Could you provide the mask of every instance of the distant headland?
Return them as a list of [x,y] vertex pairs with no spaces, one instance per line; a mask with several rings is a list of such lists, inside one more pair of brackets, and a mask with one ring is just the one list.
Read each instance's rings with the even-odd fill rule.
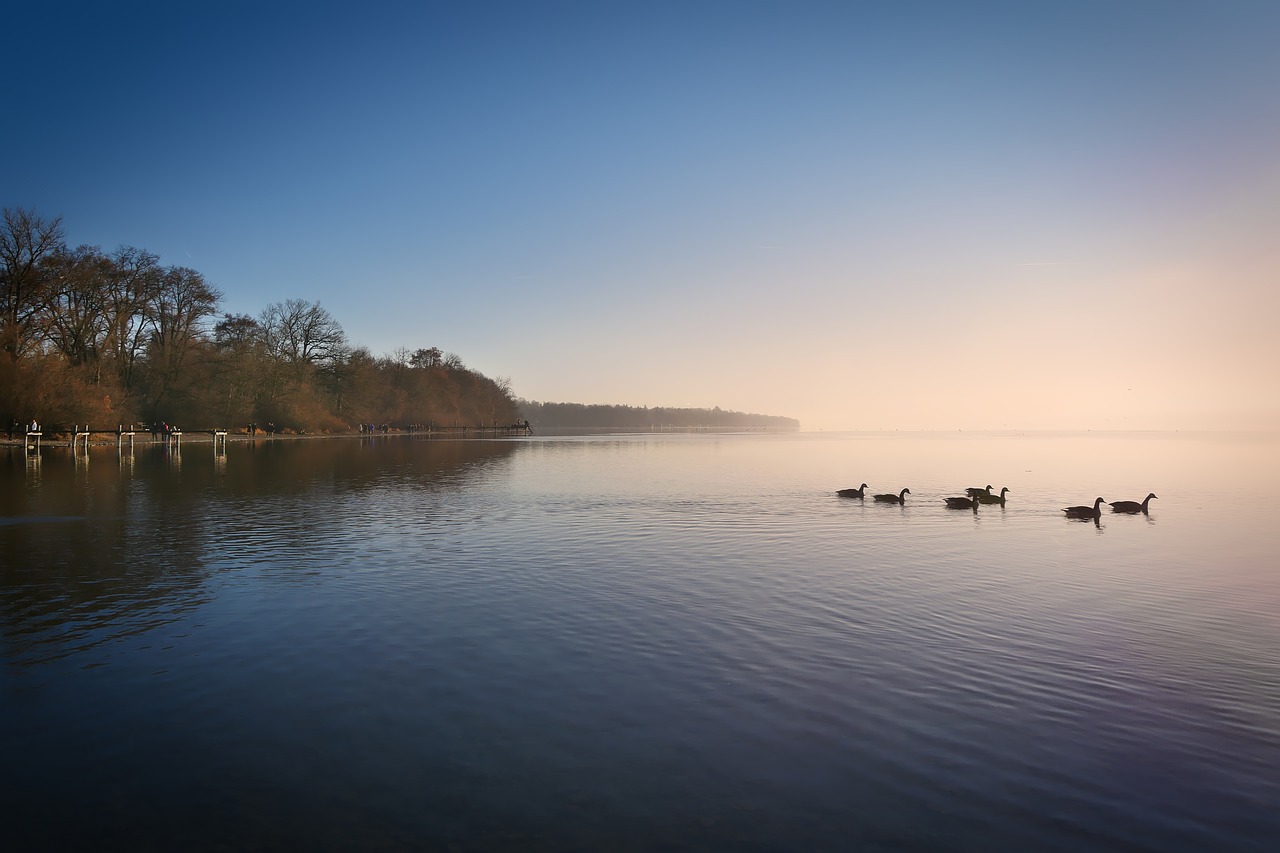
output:
[[756,429],[782,431],[798,431],[801,423],[794,418],[723,410],[718,406],[710,409],[570,403],[537,402],[520,399],[516,401],[521,415],[536,429],[572,430],[577,429],[611,429],[641,431],[672,429],[682,430],[703,429]]

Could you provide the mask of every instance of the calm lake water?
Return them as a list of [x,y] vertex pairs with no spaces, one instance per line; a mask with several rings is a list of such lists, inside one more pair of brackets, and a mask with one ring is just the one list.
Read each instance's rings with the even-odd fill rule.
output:
[[[1280,546],[1273,493],[1280,469],[1276,435],[952,434],[642,435],[436,442],[408,437],[240,442],[216,456],[210,445],[91,450],[87,462],[48,446],[34,459],[0,449],[0,810],[5,849],[894,850],[1280,850]],[[1061,507],[1142,497],[1155,491],[1150,514],[1068,521]],[[1011,489],[1007,506],[949,511],[941,499],[987,483]],[[836,497],[835,489],[866,482],[869,494],[911,488],[904,507]]]

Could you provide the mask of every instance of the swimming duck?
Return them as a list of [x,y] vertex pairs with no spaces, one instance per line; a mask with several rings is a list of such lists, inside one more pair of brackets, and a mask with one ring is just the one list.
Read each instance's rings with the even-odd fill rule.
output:
[[1100,505],[1104,502],[1105,498],[1099,497],[1095,500],[1093,507],[1085,506],[1075,506],[1067,508],[1063,510],[1068,518],[1098,518],[1100,515]]
[[905,503],[904,495],[910,493],[909,488],[903,488],[900,493],[896,495],[892,494],[880,494],[874,495],[874,500],[878,502],[888,502],[901,504]]
[[865,496],[864,492],[867,485],[868,484],[864,483],[858,488],[848,488],[839,490],[835,493],[839,496],[849,498],[864,498]]
[[977,507],[981,502],[977,496],[972,497],[948,497],[943,499],[948,508],[961,509],[972,509],[976,511]]
[[997,496],[989,493],[978,493],[975,497],[978,501],[984,504],[997,504],[1004,505],[1006,500],[1006,493],[1010,490],[1006,487],[1002,487],[1001,493]]
[[1110,506],[1113,512],[1134,514],[1139,513],[1147,514],[1149,501],[1157,497],[1154,493],[1150,493],[1142,502],[1128,501],[1111,502]]
[[970,487],[966,488],[966,494],[970,497],[976,497],[983,493],[990,494],[994,486],[989,485],[988,484],[985,488],[975,487]]

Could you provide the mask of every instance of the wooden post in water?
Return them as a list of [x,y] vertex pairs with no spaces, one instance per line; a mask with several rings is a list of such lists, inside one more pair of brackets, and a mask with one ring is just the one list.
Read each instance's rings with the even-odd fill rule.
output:
[[25,434],[24,447],[25,452],[30,453],[31,447],[31,443],[33,436],[35,441],[34,448],[38,453],[40,444],[41,431],[33,431],[27,430]]
[[227,443],[227,430],[223,429],[216,429],[212,431],[214,452],[217,453],[219,446],[219,440],[221,440],[221,448],[224,453],[226,451]]
[[90,432],[87,424],[82,431],[79,424],[73,426],[73,454],[76,452],[81,438],[83,438],[84,452],[88,454]]
[[171,429],[168,434],[167,439],[167,445],[179,450],[182,434],[181,430],[177,429]]
[[122,424],[118,425],[117,434],[117,443],[118,451],[122,451],[122,446],[123,438],[127,436],[130,440],[130,450],[133,451],[134,435],[133,424],[131,424],[129,430],[124,430]]

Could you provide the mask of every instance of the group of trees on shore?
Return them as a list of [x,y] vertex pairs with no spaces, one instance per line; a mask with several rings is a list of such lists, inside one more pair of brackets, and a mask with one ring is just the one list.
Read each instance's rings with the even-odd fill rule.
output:
[[554,429],[596,428],[630,430],[714,428],[712,429],[754,429],[799,430],[800,422],[793,418],[728,411],[716,407],[712,409],[694,408],[637,407],[622,405],[594,405],[574,403],[555,403],[521,400],[519,406],[521,413],[535,428]]
[[49,426],[85,424],[98,428],[163,420],[195,429],[273,422],[280,428],[316,432],[351,430],[359,423],[424,424],[478,426],[514,423],[518,411],[507,379],[491,379],[466,367],[458,356],[430,347],[375,357],[367,348],[350,344],[338,321],[319,303],[297,298],[269,305],[257,316],[219,312],[222,294],[195,269],[161,265],[157,255],[131,246],[108,252],[94,246],[67,246],[60,217],[45,220],[33,211],[5,208],[0,226],[0,413],[4,425],[36,419]]
[[509,425],[526,418],[534,427],[647,430],[656,428],[799,429],[796,419],[712,409],[660,408],[515,400],[507,378],[492,379],[468,368],[458,356],[430,346],[376,357],[367,348],[350,344],[339,322],[320,303],[296,298],[268,305],[256,316],[220,312],[222,294],[195,269],[161,265],[157,255],[128,245],[107,252],[95,246],[67,246],[60,216],[48,220],[29,210],[4,208],[0,220],[0,426],[37,420],[52,430],[82,424],[99,429],[164,421],[190,429],[235,428],[254,422],[287,431],[330,432],[354,430],[357,424],[427,424],[470,427]]

